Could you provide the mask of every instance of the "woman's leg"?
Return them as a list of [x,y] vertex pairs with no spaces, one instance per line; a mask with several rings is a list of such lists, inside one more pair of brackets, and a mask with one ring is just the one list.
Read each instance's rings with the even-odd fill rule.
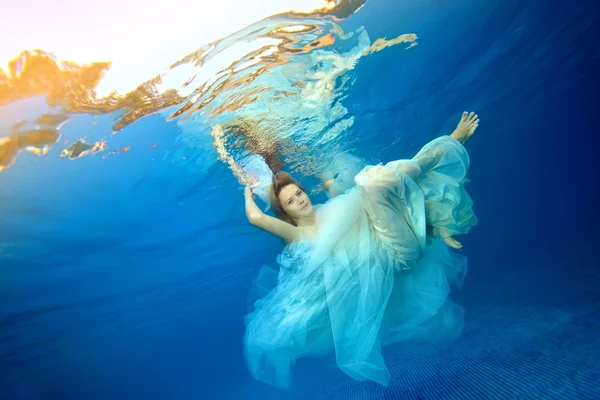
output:
[[[418,184],[423,190],[426,206],[426,225],[431,227],[434,234],[444,240],[447,245],[457,249],[463,246],[452,236],[457,233],[463,233],[459,227],[465,222],[467,226],[471,220],[476,220],[470,208],[472,203],[468,195],[462,186],[467,174],[470,162],[468,154],[463,145],[467,142],[474,133],[478,125],[479,121],[477,114],[464,112],[456,128],[451,135],[439,137],[425,145],[413,159],[393,161],[381,168],[394,169]],[[455,214],[466,221],[456,221]]]
[[[423,176],[436,167],[436,166],[451,148],[456,146],[451,145],[438,144],[438,142],[443,142],[446,135],[435,139],[423,147],[413,159],[394,162],[400,171],[408,175],[414,180],[419,181]],[[471,138],[479,124],[478,116],[472,112],[470,113],[464,112],[456,128],[449,137],[457,141],[463,145]],[[465,152],[467,150],[461,149]]]
[[404,174],[400,174],[393,168],[380,165],[367,167],[356,176],[355,181],[360,192],[362,201],[381,245],[389,248],[393,251],[397,269],[410,269],[420,258],[425,245],[426,234],[425,213],[425,204],[422,190],[410,177]]
[[[455,130],[447,137],[440,137],[424,147],[422,151],[415,157],[416,161],[423,159],[428,161],[428,166],[423,168],[426,174],[431,171],[435,175],[450,179],[451,185],[444,187],[448,188],[447,193],[441,196],[434,189],[431,196],[426,194],[426,203],[428,223],[435,235],[443,239],[448,246],[458,249],[462,248],[462,244],[453,237],[457,233],[463,233],[476,223],[476,218],[472,211],[472,202],[468,194],[464,189],[463,184],[466,178],[470,162],[468,154],[464,146],[473,135],[478,127],[479,121],[477,114],[464,112]],[[424,179],[423,186],[427,186],[428,179]],[[436,187],[435,178],[430,180]],[[430,159],[436,159],[432,166]]]

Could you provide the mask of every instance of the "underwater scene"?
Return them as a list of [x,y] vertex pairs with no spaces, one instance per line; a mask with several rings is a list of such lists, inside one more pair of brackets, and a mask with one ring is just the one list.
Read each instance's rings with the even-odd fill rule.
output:
[[27,0],[3,6],[0,51],[0,399],[226,399],[600,399],[600,264],[595,252],[600,240],[596,132],[600,123],[600,7],[594,1],[532,0],[281,0],[149,3],[138,0],[97,2]]

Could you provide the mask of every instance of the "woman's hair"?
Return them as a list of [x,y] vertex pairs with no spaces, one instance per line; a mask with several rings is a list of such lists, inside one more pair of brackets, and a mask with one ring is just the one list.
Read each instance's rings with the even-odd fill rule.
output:
[[283,172],[279,172],[274,175],[272,187],[270,192],[270,196],[271,204],[277,216],[281,219],[297,227],[297,222],[292,219],[283,209],[282,205],[279,199],[279,195],[282,189],[290,184],[294,184],[304,192],[306,192],[305,188],[298,182],[291,177],[289,173]]
[[225,126],[228,132],[230,132],[236,137],[245,139],[242,144],[238,143],[237,145],[243,145],[244,149],[252,153],[261,155],[269,167],[275,174],[283,168],[283,164],[280,153],[280,143],[276,136],[265,131],[260,127],[258,121],[242,116],[236,117],[229,121]]

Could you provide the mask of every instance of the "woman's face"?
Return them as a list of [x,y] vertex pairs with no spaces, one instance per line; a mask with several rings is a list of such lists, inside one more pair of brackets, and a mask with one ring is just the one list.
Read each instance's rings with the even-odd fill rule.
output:
[[307,194],[294,184],[289,184],[282,189],[279,194],[279,200],[284,211],[293,219],[298,219],[310,215],[313,211],[312,204]]

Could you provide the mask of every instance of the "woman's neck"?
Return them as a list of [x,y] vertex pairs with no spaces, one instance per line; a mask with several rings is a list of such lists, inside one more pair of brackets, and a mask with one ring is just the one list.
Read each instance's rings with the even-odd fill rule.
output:
[[309,216],[301,217],[301,218],[297,220],[297,226],[300,227],[305,228],[309,228],[313,226],[316,226],[316,215],[317,214],[313,213]]
[[315,238],[318,234],[318,227],[315,213],[310,216],[300,218],[297,222],[297,226],[302,232],[301,237],[309,239]]

